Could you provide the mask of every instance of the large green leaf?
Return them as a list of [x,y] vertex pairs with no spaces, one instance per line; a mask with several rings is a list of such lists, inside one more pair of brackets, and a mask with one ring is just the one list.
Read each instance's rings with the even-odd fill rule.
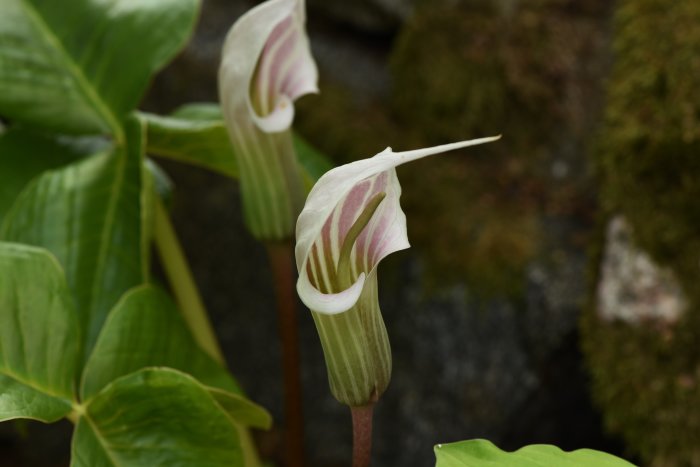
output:
[[177,466],[227,467],[243,465],[239,436],[237,429],[207,389],[191,377],[174,370],[164,369],[146,369],[121,378],[108,386],[88,404],[76,427],[72,449],[72,467],[128,467]]
[[22,418],[32,419],[48,423],[56,421],[67,415],[72,409],[71,403],[65,399],[48,395],[9,377],[0,374],[0,421]]
[[199,348],[175,304],[163,291],[151,285],[145,285],[129,291],[110,313],[84,371],[81,392],[83,402],[90,399],[113,380],[146,367],[168,367],[188,373],[204,384],[233,420],[241,424],[264,428],[270,427],[271,417],[264,409],[245,398],[239,386],[226,370]]
[[238,174],[237,164],[227,132],[221,120],[199,120],[176,117],[163,117],[142,112],[139,116],[147,122],[147,150],[149,154],[160,156],[203,167],[215,171],[232,178],[236,178]]
[[85,155],[90,151],[94,153],[101,146],[105,146],[105,141],[95,138],[80,138],[54,137],[27,129],[21,128],[12,128],[0,134],[0,223],[17,196],[30,180],[47,170],[54,169],[72,162]]
[[580,467],[634,467],[631,463],[609,454],[589,449],[582,449],[570,452],[563,451],[556,446],[548,445],[530,445],[513,452],[504,452],[488,440],[471,440],[460,442],[436,445],[434,449],[437,460],[436,467]]
[[175,118],[199,121],[216,121],[223,122],[223,115],[220,107],[218,103],[198,102],[184,104],[177,109],[170,115]]
[[236,425],[246,426],[268,430],[272,424],[272,417],[265,409],[251,401],[241,394],[232,393],[214,388],[207,388],[209,392]]
[[149,366],[160,366],[173,368],[192,375],[204,384],[240,394],[240,388],[227,371],[199,348],[175,304],[163,291],[150,284],[130,290],[119,302],[111,312],[106,322],[85,368],[81,388],[81,398],[86,400],[92,397],[110,382],[117,378]]
[[4,220],[0,233],[1,239],[45,247],[55,255],[63,266],[85,332],[83,336],[83,355],[85,360],[109,311],[125,291],[145,281],[148,262],[147,232],[144,226],[143,194],[149,190],[143,184],[142,143],[140,136],[140,123],[131,119],[127,125],[128,145],[112,152],[95,155],[61,169],[45,173],[28,186],[19,197]]
[[61,417],[70,411],[79,355],[80,327],[62,270],[54,257],[45,250],[25,245],[0,242],[0,339],[0,419],[23,417],[51,421]]
[[[169,117],[162,117],[146,113],[139,114],[147,123],[147,153],[206,168],[232,178],[238,178],[238,169],[235,155],[218,105],[211,103],[195,103],[182,106]],[[334,166],[329,159],[314,148],[295,132],[293,142],[302,171],[307,192],[319,177]]]
[[197,15],[198,0],[73,0],[67,1],[45,0],[1,0],[0,24],[0,116],[67,133],[111,133],[121,139],[121,121],[138,103],[153,73],[173,57],[189,37]]

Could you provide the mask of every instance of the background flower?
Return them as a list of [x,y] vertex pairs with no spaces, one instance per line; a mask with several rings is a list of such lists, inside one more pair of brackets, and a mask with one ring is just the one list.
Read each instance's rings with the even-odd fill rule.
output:
[[281,240],[291,237],[295,219],[303,203],[303,187],[294,149],[290,129],[294,116],[294,100],[305,94],[317,91],[317,69],[312,57],[304,28],[305,16],[303,0],[271,0],[256,7],[241,17],[232,27],[225,40],[219,72],[219,93],[224,116],[239,166],[244,216],[246,224],[255,237],[262,240]]

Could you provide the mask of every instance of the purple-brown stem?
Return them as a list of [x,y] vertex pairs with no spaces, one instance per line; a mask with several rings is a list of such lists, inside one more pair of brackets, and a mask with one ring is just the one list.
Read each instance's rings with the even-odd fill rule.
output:
[[372,429],[372,422],[374,405],[372,402],[369,406],[351,407],[352,420],[353,426],[353,456],[352,467],[369,467],[371,459]]
[[273,279],[278,311],[278,321],[279,333],[282,345],[282,354],[285,407],[285,420],[284,441],[285,463],[286,467],[304,467],[303,432],[303,420],[300,375],[300,362],[298,336],[298,328],[296,312],[295,277],[293,259],[293,250],[290,242],[282,243],[268,243],[267,249],[273,275]]

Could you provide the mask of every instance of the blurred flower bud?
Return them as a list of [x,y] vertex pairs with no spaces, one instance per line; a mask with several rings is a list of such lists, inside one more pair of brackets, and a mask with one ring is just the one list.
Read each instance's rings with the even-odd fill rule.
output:
[[246,13],[233,25],[225,40],[219,72],[219,91],[222,110],[238,162],[245,222],[253,235],[260,240],[271,241],[287,239],[292,237],[294,222],[302,207],[304,194],[301,175],[292,143],[290,128],[294,117],[294,100],[305,94],[317,92],[317,68],[311,54],[304,27],[305,21],[304,0],[269,0]]

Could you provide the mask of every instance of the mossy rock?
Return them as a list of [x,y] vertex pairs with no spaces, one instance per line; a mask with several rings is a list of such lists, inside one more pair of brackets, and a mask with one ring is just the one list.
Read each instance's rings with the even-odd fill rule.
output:
[[398,36],[391,61],[394,80],[391,103],[396,123],[402,128],[410,128],[413,138],[427,145],[503,133],[503,141],[472,149],[438,163],[406,167],[404,178],[417,187],[404,193],[412,241],[427,252],[434,279],[439,282],[454,277],[466,277],[471,286],[488,293],[519,293],[522,289],[523,269],[539,251],[542,230],[540,218],[576,210],[586,186],[582,176],[561,186],[552,182],[550,168],[557,140],[563,137],[584,144],[591,103],[582,97],[590,94],[593,70],[580,70],[594,53],[599,34],[599,10],[578,10],[572,3],[555,0],[532,0],[520,2],[462,2],[458,7],[441,2],[425,2]]
[[[636,322],[610,321],[602,319],[595,307],[595,287],[591,287],[591,303],[581,319],[582,347],[592,379],[592,390],[595,402],[602,408],[606,428],[612,433],[623,437],[630,456],[640,456],[642,465],[653,467],[679,467],[700,465],[700,445],[698,441],[700,426],[700,349],[697,345],[700,334],[699,291],[685,296],[689,304],[681,318],[676,321],[641,319]],[[591,283],[595,284],[599,280],[597,262]]]
[[[563,131],[573,131],[582,126],[586,111],[584,102],[572,100],[572,89],[586,86],[590,71],[581,67],[581,62],[589,58],[595,43],[598,17],[571,7],[568,2],[557,0],[530,0],[518,2],[470,2],[458,7],[442,2],[426,2],[406,25],[397,39],[391,62],[394,78],[392,105],[399,122],[417,128],[433,142],[464,138],[472,134],[505,134],[509,142],[508,150],[531,160],[541,148]],[[503,4],[513,4],[513,8],[506,8]]]
[[594,381],[594,395],[603,410],[607,427],[624,437],[630,449],[641,456],[644,466],[700,466],[700,348],[697,344],[700,338],[700,269],[698,265],[700,246],[700,79],[700,3],[695,0],[621,0],[615,13],[614,66],[608,89],[608,100],[597,153],[598,168],[602,184],[602,202],[607,212],[622,214],[633,227],[636,243],[662,266],[671,268],[684,290],[689,305],[679,322],[641,322],[634,324],[602,321],[592,306],[582,322],[584,348]]

